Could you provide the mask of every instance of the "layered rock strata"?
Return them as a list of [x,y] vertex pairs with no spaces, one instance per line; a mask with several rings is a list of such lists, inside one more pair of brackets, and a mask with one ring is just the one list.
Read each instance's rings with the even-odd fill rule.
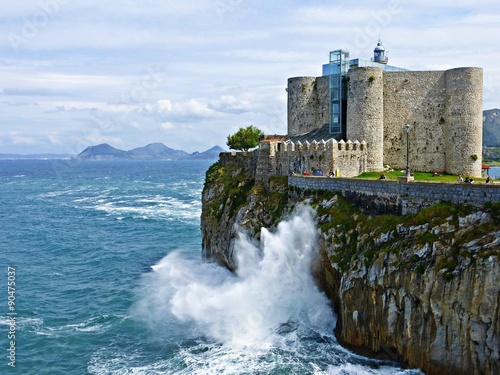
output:
[[337,315],[336,334],[339,342],[359,353],[399,361],[411,367],[421,368],[426,374],[500,374],[500,277],[498,260],[500,255],[500,205],[493,203],[482,209],[444,203],[425,208],[412,215],[377,215],[361,210],[339,193],[289,188],[285,177],[271,178],[268,190],[255,183],[255,155],[250,153],[236,158],[223,158],[209,169],[203,193],[202,228],[204,257],[216,261],[232,270],[236,269],[233,252],[237,229],[241,229],[258,241],[261,227],[273,228],[297,203],[305,200],[316,209],[318,228],[321,232],[321,258],[315,263],[314,272],[319,285],[331,299]]

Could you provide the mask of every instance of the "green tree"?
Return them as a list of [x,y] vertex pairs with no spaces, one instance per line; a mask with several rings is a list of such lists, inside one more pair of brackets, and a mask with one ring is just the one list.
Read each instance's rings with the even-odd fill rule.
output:
[[245,128],[240,128],[235,134],[227,136],[227,145],[230,149],[246,151],[250,149],[258,146],[260,137],[264,135],[264,133],[253,125],[251,125]]

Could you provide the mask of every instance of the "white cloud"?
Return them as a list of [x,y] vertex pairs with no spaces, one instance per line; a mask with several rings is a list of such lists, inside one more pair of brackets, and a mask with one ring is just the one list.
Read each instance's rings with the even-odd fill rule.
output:
[[158,101],[158,107],[160,111],[162,111],[173,112],[174,110],[173,106],[170,100],[166,99],[165,99]]
[[217,111],[222,112],[240,114],[246,112],[250,112],[256,109],[255,106],[256,102],[252,102],[248,100],[240,100],[236,99],[233,95],[224,95],[218,99],[214,100],[209,103],[209,107]]
[[163,122],[161,125],[161,129],[164,130],[168,131],[176,128],[176,127],[173,123],[169,122]]
[[158,114],[162,119],[176,119],[179,121],[197,119],[209,119],[218,116],[218,112],[209,108],[206,102],[196,99],[191,99],[185,102],[179,102],[173,103],[167,99],[158,101],[157,105],[149,108],[152,115]]
[[54,145],[60,145],[62,143],[58,136],[58,135],[53,134],[49,134],[47,137],[50,143]]
[[19,135],[15,133],[11,133],[10,138],[13,144],[18,145],[32,145],[36,143],[36,139],[32,137],[21,135]]
[[[41,152],[74,150],[78,152],[89,144],[105,142],[128,149],[160,140],[170,147],[191,151],[202,151],[217,144],[224,147],[226,137],[240,127],[252,124],[270,134],[286,132],[286,87],[289,76],[321,75],[321,65],[327,62],[330,49],[349,48],[353,57],[370,58],[376,42],[380,36],[388,49],[391,64],[417,70],[470,66],[484,66],[484,108],[500,107],[500,56],[495,39],[500,33],[500,14],[495,0],[464,1],[460,0],[422,1],[389,0],[380,2],[340,0],[334,3],[324,0],[293,2],[281,0],[266,2],[195,0],[144,1],[52,0],[18,0],[3,7],[0,22],[0,127],[2,134],[0,152],[20,151]],[[16,52],[8,38],[9,33],[15,33],[27,39]],[[39,16],[37,28],[29,36],[26,22],[32,22]],[[60,6],[47,10],[41,6],[58,1]],[[49,14],[45,23],[40,11]]]
[[122,145],[124,144],[123,140],[119,137],[106,135],[96,130],[95,130],[85,135],[85,138],[88,143],[89,144],[93,145],[105,143],[108,143],[116,145]]

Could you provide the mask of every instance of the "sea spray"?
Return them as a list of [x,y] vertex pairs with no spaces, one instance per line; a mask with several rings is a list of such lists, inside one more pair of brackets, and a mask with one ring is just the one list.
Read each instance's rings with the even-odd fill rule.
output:
[[273,231],[262,228],[260,245],[243,233],[239,233],[235,245],[237,271],[233,273],[213,263],[202,262],[199,258],[190,257],[183,251],[172,252],[151,268],[155,271],[147,274],[142,297],[136,307],[136,312],[151,325],[153,332],[171,345],[177,345],[179,349],[168,365],[177,364],[172,370],[180,374],[196,374],[219,373],[224,374],[277,373],[364,375],[372,374],[421,374],[414,370],[402,370],[391,364],[358,356],[341,347],[333,334],[335,317],[326,296],[316,287],[311,272],[311,263],[318,254],[318,233],[314,219],[314,211],[308,205],[301,205]]
[[235,245],[238,267],[236,275],[222,271],[213,265],[185,259],[178,253],[171,253],[153,268],[158,284],[155,293],[144,299],[142,303],[151,318],[158,319],[160,314],[173,315],[181,321],[191,320],[208,335],[218,341],[233,346],[260,345],[266,347],[275,343],[276,335],[283,325],[296,326],[302,324],[312,325],[327,332],[332,331],[335,320],[327,299],[317,288],[311,275],[311,263],[317,252],[317,240],[318,236],[314,221],[314,212],[309,206],[300,206],[289,219],[280,223],[274,234],[263,227],[260,247],[256,245],[241,232]]

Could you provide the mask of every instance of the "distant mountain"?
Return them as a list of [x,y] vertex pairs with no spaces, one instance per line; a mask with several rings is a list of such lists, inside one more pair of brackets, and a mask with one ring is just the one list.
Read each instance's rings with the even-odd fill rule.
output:
[[166,146],[162,143],[153,143],[146,146],[133,149],[128,151],[128,155],[135,160],[166,159],[171,159],[176,160],[181,159],[185,159],[190,155],[184,151],[175,150]]
[[483,146],[490,147],[500,147],[500,109],[492,109],[483,111]]
[[77,159],[84,160],[207,160],[218,159],[220,152],[226,151],[217,145],[208,150],[203,152],[195,152],[191,154],[181,150],[176,150],[168,147],[161,143],[153,143],[146,146],[137,148],[127,151],[121,150],[113,147],[108,144],[102,144],[88,147],[77,156]]
[[197,152],[190,154],[189,159],[205,160],[218,159],[221,152],[225,152],[227,150],[225,150],[219,146],[215,146],[210,149],[201,153]]
[[86,160],[113,160],[120,159],[118,160],[127,159],[131,159],[127,152],[113,147],[108,144],[101,144],[96,146],[89,146],[77,156],[77,159]]

